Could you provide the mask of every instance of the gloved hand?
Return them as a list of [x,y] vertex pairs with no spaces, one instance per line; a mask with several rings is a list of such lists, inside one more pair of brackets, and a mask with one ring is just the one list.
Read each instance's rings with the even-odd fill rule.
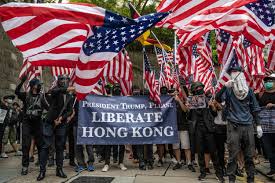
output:
[[257,132],[257,137],[260,138],[261,138],[263,134],[263,130],[262,130],[261,126],[257,126],[256,128]]
[[228,81],[224,84],[227,88],[231,88],[233,86],[234,80],[230,80]]

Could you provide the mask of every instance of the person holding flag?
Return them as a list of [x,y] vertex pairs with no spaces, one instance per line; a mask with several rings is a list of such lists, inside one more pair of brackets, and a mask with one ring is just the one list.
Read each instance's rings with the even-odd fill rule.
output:
[[254,183],[255,166],[254,165],[253,158],[255,149],[254,134],[254,130],[253,123],[255,123],[257,127],[257,135],[259,139],[263,133],[259,120],[258,113],[260,110],[259,105],[253,92],[248,86],[246,82],[244,74],[241,69],[238,65],[236,57],[233,57],[227,72],[230,74],[230,80],[226,82],[224,87],[216,94],[216,99],[219,103],[223,102],[223,96],[225,99],[226,107],[225,109],[227,112],[226,118],[227,122],[227,138],[229,154],[228,164],[227,169],[227,173],[229,177],[229,183],[234,183],[236,179],[235,173],[237,168],[237,156],[241,149],[241,146],[244,153],[245,165],[247,176],[247,183]]

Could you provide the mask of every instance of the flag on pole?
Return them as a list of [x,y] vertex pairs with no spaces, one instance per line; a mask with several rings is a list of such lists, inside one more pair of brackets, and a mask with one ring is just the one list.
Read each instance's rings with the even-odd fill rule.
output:
[[145,82],[149,90],[149,96],[151,100],[158,104],[162,103],[161,102],[158,89],[157,84],[155,77],[155,73],[151,70],[151,66],[149,62],[148,57],[146,53],[145,48],[143,50],[144,68]]

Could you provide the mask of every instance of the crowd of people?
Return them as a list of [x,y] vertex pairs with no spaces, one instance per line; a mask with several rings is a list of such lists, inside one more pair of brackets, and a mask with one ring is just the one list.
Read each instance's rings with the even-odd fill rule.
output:
[[[185,165],[192,172],[196,172],[195,165],[199,165],[199,180],[204,180],[209,172],[209,165],[212,161],[219,182],[224,182],[227,175],[230,183],[234,183],[237,175],[242,177],[245,169],[248,183],[254,183],[255,167],[257,160],[257,153],[262,155],[270,161],[270,171],[266,174],[271,177],[275,175],[275,128],[275,122],[262,126],[259,112],[264,108],[275,112],[275,74],[271,74],[264,79],[265,91],[255,94],[248,86],[240,68],[236,67],[230,70],[231,78],[219,92],[214,96],[210,93],[205,93],[203,84],[199,82],[194,82],[189,89],[183,85],[184,98],[180,98],[177,91],[162,86],[160,90],[161,95],[170,95],[174,97],[177,106],[177,124],[180,144],[157,144],[156,152],[153,151],[154,144],[138,145],[87,145],[83,146],[76,143],[78,120],[78,102],[74,94],[75,88],[69,85],[69,77],[63,74],[58,77],[57,86],[46,93],[42,92],[40,79],[35,78],[29,82],[30,92],[21,92],[22,85],[26,82],[26,77],[22,79],[15,92],[22,105],[15,101],[15,95],[5,96],[1,102],[1,113],[5,112],[5,117],[0,124],[1,158],[8,158],[6,148],[9,141],[16,155],[22,156],[22,175],[27,175],[29,164],[33,159],[34,145],[38,151],[38,160],[36,164],[41,166],[37,180],[41,182],[45,177],[46,167],[56,165],[56,176],[63,178],[67,177],[63,169],[64,154],[66,150],[70,165],[74,167],[76,172],[95,170],[94,163],[96,158],[105,165],[101,168],[104,173],[110,169],[111,157],[113,163],[118,165],[122,171],[128,170],[124,164],[125,151],[130,151],[130,158],[139,165],[139,170],[151,170],[156,166],[163,167],[165,157],[170,156],[174,161],[173,171],[179,169]],[[190,95],[194,97],[202,95],[205,99],[206,106],[201,108],[191,108],[186,99]],[[120,84],[116,84],[112,86],[108,84],[105,88],[108,96],[121,96]],[[133,95],[148,95],[148,91],[133,87]],[[22,152],[18,149],[21,138]],[[88,155],[85,161],[84,149]]]

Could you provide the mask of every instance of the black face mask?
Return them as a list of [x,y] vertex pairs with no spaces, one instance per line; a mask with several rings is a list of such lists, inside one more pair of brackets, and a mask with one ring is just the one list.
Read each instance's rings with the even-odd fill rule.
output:
[[119,88],[115,88],[113,91],[113,96],[120,96],[121,94],[121,89]]
[[37,93],[40,93],[42,88],[43,87],[39,84],[37,87]]
[[108,96],[109,95],[111,94],[111,89],[109,88],[105,88],[105,90]]

